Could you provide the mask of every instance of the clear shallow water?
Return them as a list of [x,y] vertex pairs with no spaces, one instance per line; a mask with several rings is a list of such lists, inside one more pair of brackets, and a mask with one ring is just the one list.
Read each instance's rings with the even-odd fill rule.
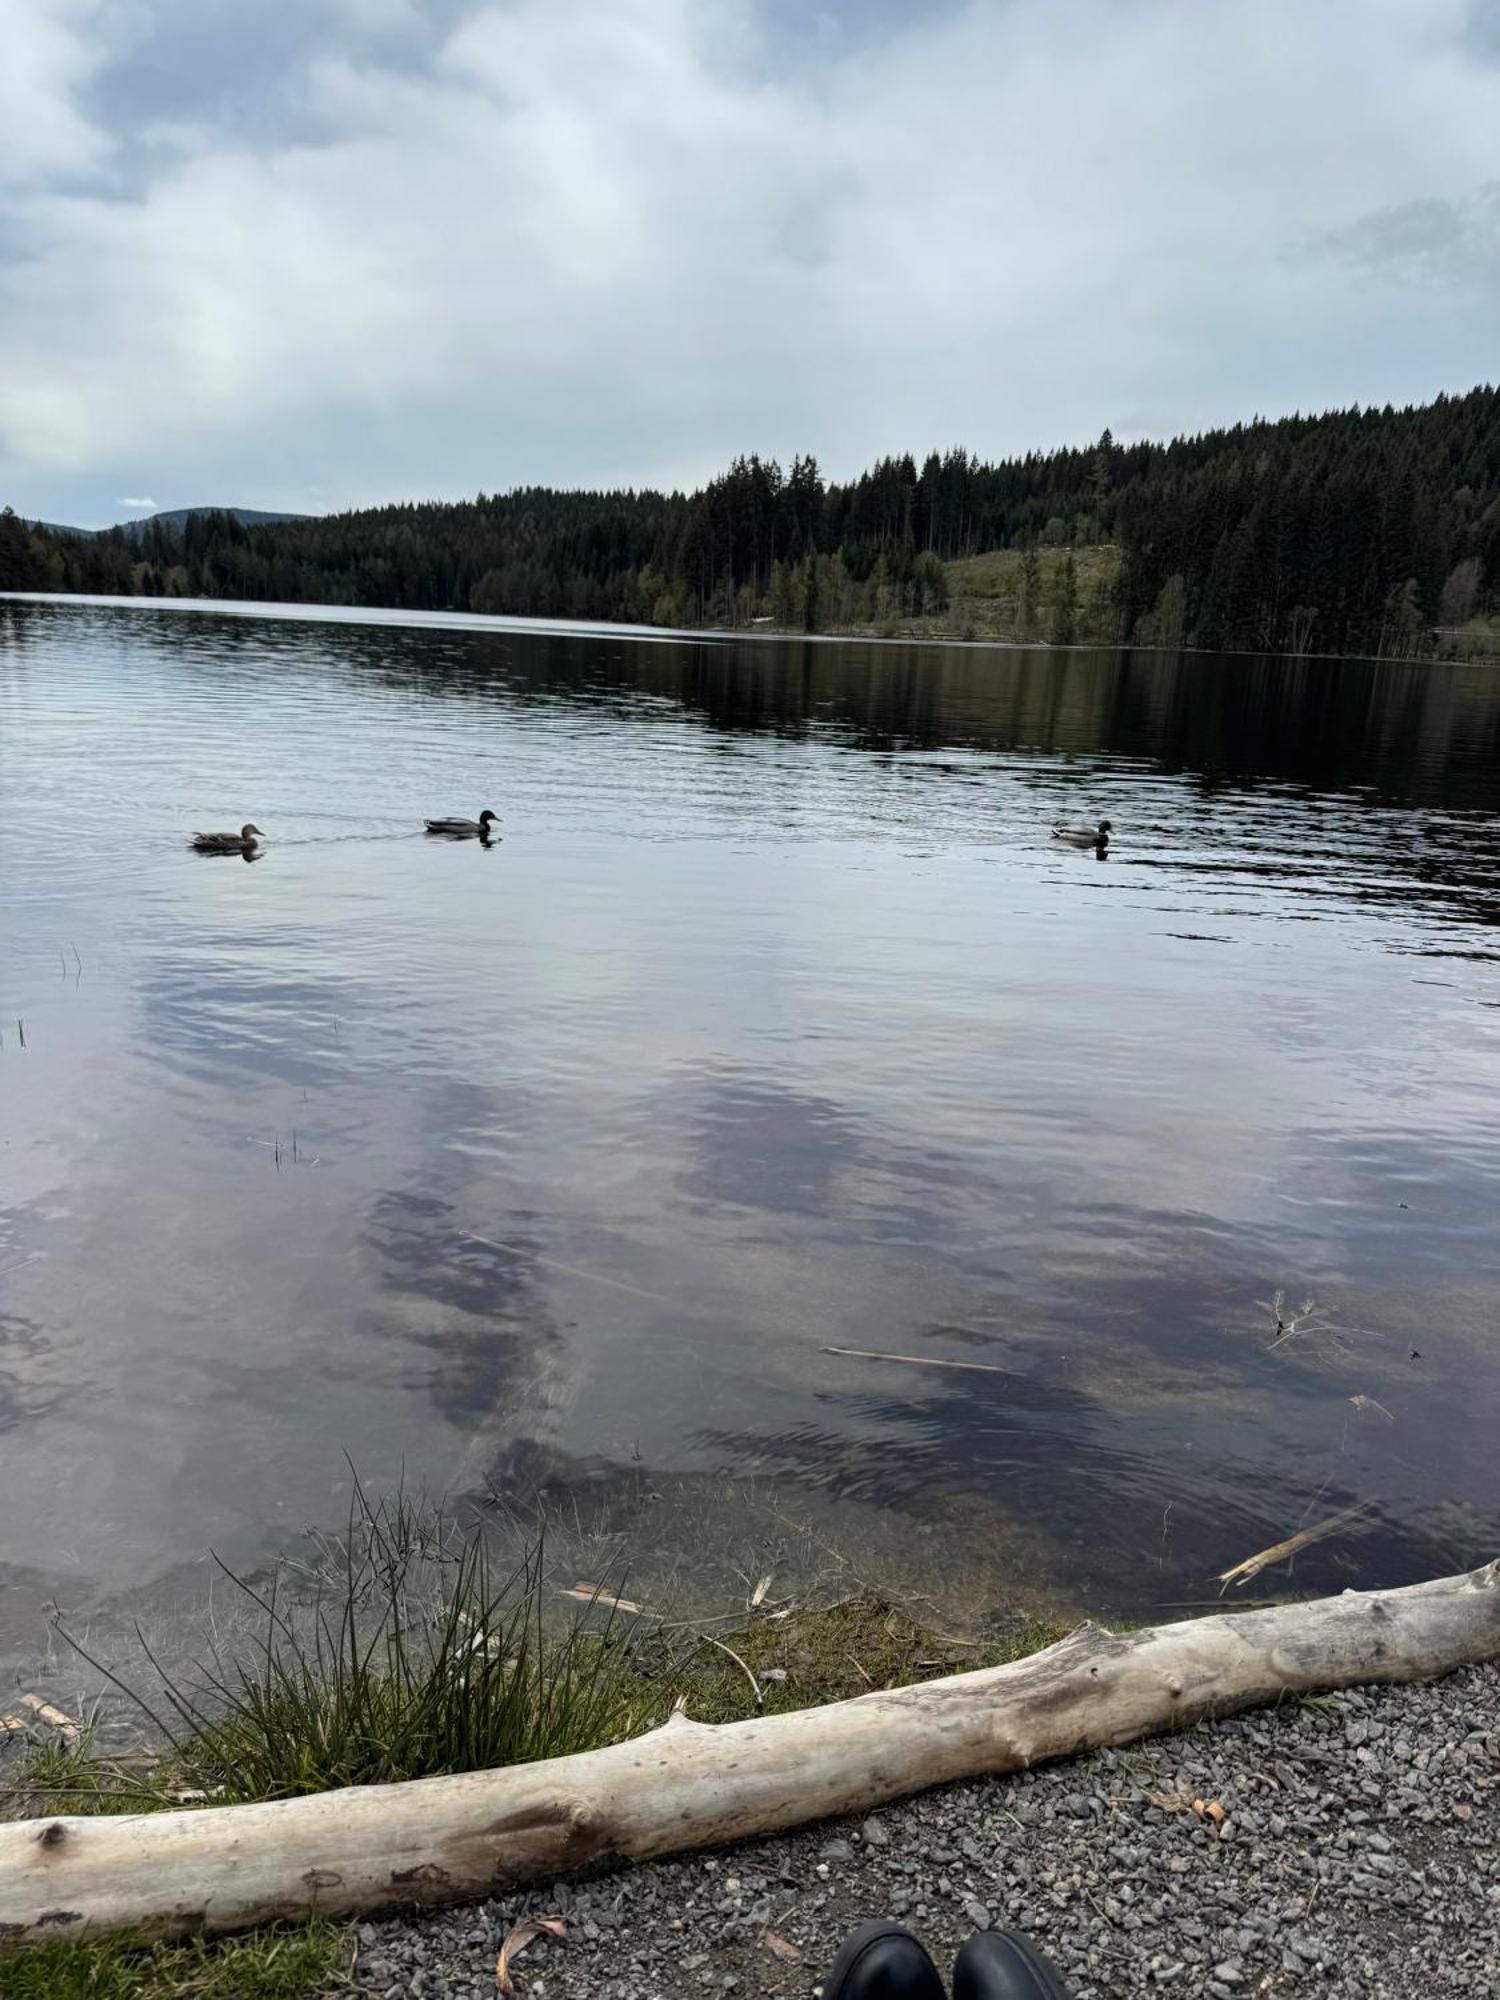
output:
[[[1496,1229],[1500,1031],[1500,681],[1479,669],[682,639],[450,620],[0,603],[0,1648],[16,1645],[51,1597],[83,1612],[192,1572],[208,1546],[250,1564],[339,1511],[346,1451],[375,1482],[399,1474],[454,1492],[593,1494],[753,1474],[822,1528],[846,1516],[939,1564],[957,1542],[995,1564],[995,1601],[1047,1587],[1107,1613],[1207,1597],[1218,1569],[1355,1500],[1370,1505],[1365,1529],[1307,1553],[1297,1583],[1394,1582],[1493,1552],[1500,1539],[1500,1241]],[[254,865],[187,852],[187,831],[252,818],[270,837]],[[502,812],[491,850],[423,838],[423,814]],[[1106,863],[1049,842],[1051,820],[1109,815],[1118,833]],[[1327,1312],[1273,1352],[1273,1290]],[[970,1373],[828,1355],[830,1345],[987,1364]]]

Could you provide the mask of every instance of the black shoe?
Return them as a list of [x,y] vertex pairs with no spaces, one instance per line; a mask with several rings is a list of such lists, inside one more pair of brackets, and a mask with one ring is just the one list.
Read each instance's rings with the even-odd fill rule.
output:
[[975,1933],[960,1950],[954,1969],[953,2000],[1069,2000],[1069,1991],[1060,1974],[1034,1943],[1018,1932],[988,1930]]
[[840,1949],[822,1986],[824,2000],[946,2000],[945,1988],[933,1960],[912,1933],[889,1921],[866,1923],[848,1937]]

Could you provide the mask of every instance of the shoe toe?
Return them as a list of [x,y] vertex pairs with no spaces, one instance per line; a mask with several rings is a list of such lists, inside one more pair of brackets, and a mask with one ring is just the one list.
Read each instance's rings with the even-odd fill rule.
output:
[[955,1964],[953,2000],[1069,2000],[1069,1990],[1055,1967],[1030,1939],[1016,1932],[982,1931],[971,1937],[961,1949]]
[[908,1930],[889,1922],[870,1922],[852,1934],[840,1949],[823,1984],[824,2000],[946,2000],[945,1989],[935,1964],[923,1946]]

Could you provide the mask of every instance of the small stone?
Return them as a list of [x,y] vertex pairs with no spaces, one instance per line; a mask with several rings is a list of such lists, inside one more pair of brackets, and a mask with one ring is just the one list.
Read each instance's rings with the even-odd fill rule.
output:
[[988,1930],[991,1926],[992,1919],[989,1909],[977,1899],[972,1898],[965,1901],[963,1906],[966,1915],[977,1930]]
[[861,1828],[861,1834],[866,1846],[877,1849],[885,1849],[891,1845],[891,1836],[881,1821],[872,1818],[865,1821]]

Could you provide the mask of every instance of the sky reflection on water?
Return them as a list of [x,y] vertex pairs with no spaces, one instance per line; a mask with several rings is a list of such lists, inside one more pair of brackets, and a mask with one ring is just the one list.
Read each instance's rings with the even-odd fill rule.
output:
[[[1032,1569],[1106,1613],[1205,1596],[1217,1569],[1354,1498],[1373,1505],[1368,1531],[1305,1557],[1298,1583],[1393,1582],[1475,1554],[1500,1515],[1488,1413],[1500,1382],[1496,1237],[1500,683],[1480,669],[656,639],[453,624],[0,603],[0,1565],[12,1585],[0,1645],[48,1594],[83,1605],[144,1588],[218,1550],[252,1563],[339,1507],[345,1450],[376,1483],[406,1473],[448,1490],[604,1489],[623,1475],[758,1476],[921,1533],[965,1510],[1021,1537]],[[188,854],[186,832],[252,817],[270,836],[257,864]],[[425,840],[422,816],[493,805],[505,823],[492,849]],[[1270,1351],[1274,1289],[1328,1306],[1327,1333]],[[1118,831],[1107,862],[1050,843],[1050,821],[1107,815]],[[988,1364],[972,1374],[828,1355],[840,1346]]]

